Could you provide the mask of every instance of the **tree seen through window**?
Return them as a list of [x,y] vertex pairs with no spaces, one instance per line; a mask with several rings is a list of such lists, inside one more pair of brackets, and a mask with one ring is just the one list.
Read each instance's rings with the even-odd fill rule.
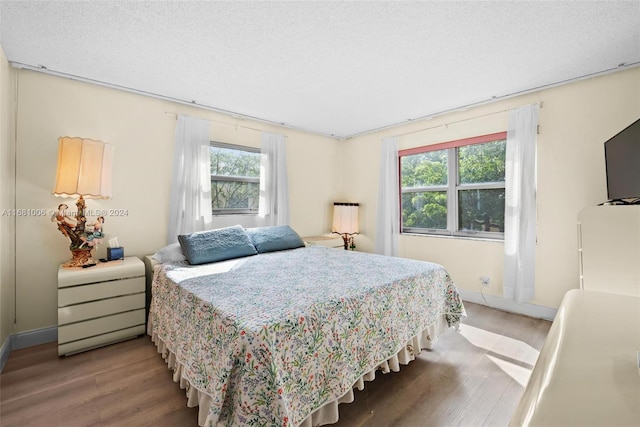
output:
[[[429,147],[424,147],[425,151],[400,156],[402,225],[403,231],[443,234],[470,233],[482,233],[490,238],[492,234],[504,232],[505,173],[506,141],[502,133],[502,138],[467,145],[451,146],[446,148],[429,151]],[[449,176],[455,177],[454,182],[450,182]],[[454,215],[449,215],[450,210],[454,210]]]
[[258,213],[260,173],[260,151],[250,148],[233,146],[212,142],[210,147],[212,212],[216,214],[225,213]]

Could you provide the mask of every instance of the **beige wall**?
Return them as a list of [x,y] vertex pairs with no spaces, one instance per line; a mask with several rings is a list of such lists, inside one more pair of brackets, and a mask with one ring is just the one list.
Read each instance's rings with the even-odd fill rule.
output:
[[[122,217],[106,216],[104,228],[108,238],[117,236],[127,255],[143,256],[154,252],[166,244],[167,217],[171,176],[176,113],[187,114],[211,120],[211,139],[231,143],[259,146],[261,133],[248,127],[286,135],[288,169],[290,190],[291,225],[303,236],[324,233],[329,227],[329,208],[340,178],[330,167],[338,160],[339,142],[331,138],[311,135],[288,129],[256,122],[238,120],[205,110],[26,70],[19,70],[17,164],[17,207],[27,209],[53,209],[64,200],[72,207],[75,201],[57,198],[51,195],[55,177],[58,137],[67,135],[94,138],[114,144],[113,198],[106,201],[87,200],[87,209],[125,209],[128,215]],[[57,266],[69,258],[68,243],[48,217],[27,216],[17,219],[17,333],[57,325]],[[256,224],[246,217],[218,217],[215,226],[238,224],[249,226]],[[103,247],[97,250],[98,257],[104,256],[107,250]]]
[[[577,287],[576,216],[581,209],[606,200],[604,169],[603,142],[640,116],[640,68],[636,68],[514,98],[348,140],[340,141],[256,122],[238,120],[209,111],[26,70],[10,70],[17,75],[17,167],[16,196],[18,209],[54,209],[61,200],[51,195],[56,165],[57,138],[65,135],[97,138],[115,144],[114,198],[107,201],[88,201],[88,209],[127,209],[127,217],[106,217],[105,228],[108,237],[118,236],[127,254],[141,256],[153,252],[166,243],[167,216],[176,112],[212,120],[212,140],[258,146],[261,134],[244,126],[287,135],[287,147],[292,226],[303,236],[328,232],[330,225],[331,203],[336,200],[361,202],[361,235],[356,239],[360,250],[374,251],[380,138],[426,129],[400,138],[401,149],[504,130],[507,118],[505,110],[528,103],[545,102],[540,112],[541,133],[538,138],[538,224],[536,304],[556,308],[565,291]],[[16,219],[16,284],[17,318],[16,333],[56,325],[56,277],[58,264],[68,259],[68,244],[47,217],[26,216]],[[435,261],[445,265],[461,290],[479,291],[479,275],[489,275],[492,282],[487,294],[502,295],[502,242],[412,236],[401,236],[401,256]],[[12,157],[6,122],[11,110],[3,95],[1,131],[3,139],[0,153]],[[11,283],[13,273],[2,264],[2,304],[5,308],[5,294],[13,292],[5,284],[5,275]],[[3,59],[0,70],[3,91],[11,91],[8,67]],[[254,225],[245,218],[218,218],[217,226],[233,224]],[[11,250],[12,231],[0,233],[3,250]],[[9,330],[2,315],[2,334]],[[2,178],[12,178],[2,169]],[[100,248],[97,256],[103,256],[105,249]]]
[[14,297],[15,283],[14,252],[15,248],[14,243],[15,228],[14,217],[6,214],[14,209],[15,182],[14,173],[14,127],[13,112],[14,92],[11,85],[13,74],[2,48],[0,45],[0,183],[0,317],[0,347],[6,343],[8,337],[14,333]]
[[[374,246],[379,156],[382,138],[425,129],[423,131],[401,136],[399,141],[400,149],[425,145],[506,130],[507,118],[506,110],[522,105],[539,102],[544,103],[539,116],[537,198],[538,221],[537,226],[536,296],[533,304],[557,308],[565,291],[578,287],[577,214],[582,209],[607,200],[603,142],[640,117],[640,67],[556,87],[415,123],[409,124],[348,140],[345,144],[345,157],[350,165],[344,180],[350,184],[345,189],[350,199],[361,203],[363,214],[363,235],[358,238],[360,249],[372,251]],[[434,261],[445,265],[460,289],[480,292],[480,275],[490,276],[491,283],[485,294],[502,296],[503,242],[450,238],[402,235],[400,239],[400,256]]]

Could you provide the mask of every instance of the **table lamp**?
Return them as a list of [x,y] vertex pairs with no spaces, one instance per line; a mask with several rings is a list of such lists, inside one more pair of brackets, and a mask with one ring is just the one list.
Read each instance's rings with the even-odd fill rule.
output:
[[98,217],[92,230],[85,229],[87,219],[85,215],[85,198],[108,199],[112,196],[111,176],[113,155],[113,148],[111,144],[90,139],[75,137],[59,137],[56,181],[53,194],[59,197],[78,198],[76,205],[77,209],[74,217],[67,213],[68,206],[64,203],[59,204],[56,212],[51,219],[57,223],[57,227],[63,235],[69,239],[72,258],[61,266],[65,268],[79,267],[93,263],[91,252],[101,240],[102,234],[101,226],[104,221],[104,217]]
[[358,215],[359,203],[334,203],[333,218],[332,233],[340,234],[343,238],[345,250],[351,249],[355,249],[355,244],[353,238],[353,234],[359,234]]

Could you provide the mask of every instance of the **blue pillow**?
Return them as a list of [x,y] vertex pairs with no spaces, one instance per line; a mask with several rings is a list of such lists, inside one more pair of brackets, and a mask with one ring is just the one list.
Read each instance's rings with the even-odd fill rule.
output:
[[299,235],[288,225],[280,226],[260,227],[245,229],[258,252],[261,253],[291,249],[305,246]]
[[178,240],[189,263],[194,265],[207,263],[242,257],[256,254],[257,252],[250,239],[241,225],[212,230],[181,235],[178,236]]

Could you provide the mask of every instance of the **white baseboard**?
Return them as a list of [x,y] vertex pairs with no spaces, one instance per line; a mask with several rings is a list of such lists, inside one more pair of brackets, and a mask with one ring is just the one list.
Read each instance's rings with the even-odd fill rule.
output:
[[539,318],[552,321],[555,317],[557,309],[528,303],[520,303],[496,296],[492,295],[483,295],[479,292],[464,290],[463,288],[458,290],[463,301],[467,301],[514,313],[526,315],[532,317]]
[[58,340],[58,333],[57,326],[52,326],[50,327],[33,330],[11,335],[7,338],[0,349],[0,372],[2,372],[12,350],[20,349],[51,342]]

